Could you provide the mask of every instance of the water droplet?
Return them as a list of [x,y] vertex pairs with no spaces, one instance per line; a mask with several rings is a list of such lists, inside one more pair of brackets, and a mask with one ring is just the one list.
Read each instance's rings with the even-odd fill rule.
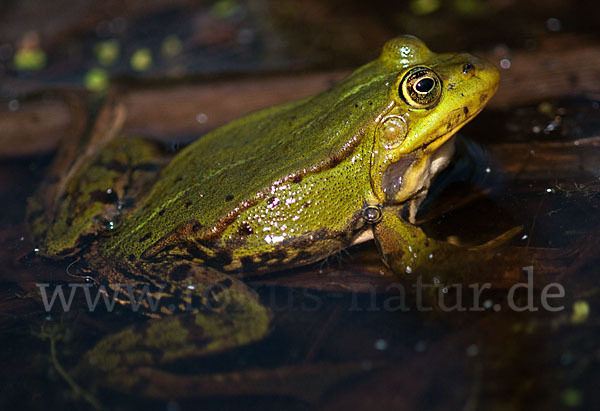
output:
[[528,236],[529,235],[525,234],[521,237],[521,240],[524,240],[528,238]]
[[558,19],[553,17],[546,20],[546,27],[549,31],[556,32],[560,31],[562,27],[561,21]]
[[487,309],[492,308],[493,304],[493,301],[491,299],[487,299],[486,301],[485,299],[483,306]]
[[467,348],[466,352],[469,357],[473,357],[478,355],[479,353],[479,349],[477,345],[476,344],[472,344]]
[[382,351],[386,350],[388,347],[388,342],[384,339],[379,339],[375,342],[374,346],[376,350]]
[[487,167],[485,170],[486,173],[491,173],[491,168]]
[[412,272],[412,268],[409,266],[406,267],[406,272],[407,274],[411,274]]
[[441,289],[442,293],[447,294],[448,292],[448,287],[445,287]]
[[17,99],[13,99],[9,101],[8,106],[9,111],[13,112],[18,110],[20,105],[18,100]]
[[426,344],[424,341],[420,340],[415,344],[414,348],[416,352],[424,352],[426,349]]
[[372,362],[368,360],[363,360],[361,364],[361,368],[365,371],[369,371],[371,370],[373,366]]
[[511,67],[511,63],[510,59],[506,58],[502,58],[500,62],[500,67],[503,69],[508,69]]
[[196,115],[196,121],[201,124],[203,124],[207,122],[208,118],[208,116],[204,113],[200,113]]
[[547,188],[546,191],[548,193],[552,193],[553,191],[553,189],[551,188]]

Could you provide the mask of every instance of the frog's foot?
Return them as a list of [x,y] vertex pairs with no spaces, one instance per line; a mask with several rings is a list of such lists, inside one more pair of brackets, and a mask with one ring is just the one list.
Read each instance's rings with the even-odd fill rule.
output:
[[485,280],[496,279],[504,275],[503,270],[507,268],[496,262],[500,254],[500,247],[520,231],[522,227],[515,227],[491,241],[479,246],[469,248],[430,238],[418,227],[403,220],[393,208],[384,209],[381,221],[375,225],[374,230],[375,238],[383,260],[395,273],[410,282],[418,281],[424,284],[443,286],[449,284],[457,283],[464,284]]
[[126,391],[138,383],[139,373],[134,372],[145,367],[160,368],[176,361],[192,359],[218,353],[259,340],[269,332],[270,314],[267,308],[260,303],[256,292],[240,281],[210,269],[193,269],[186,280],[187,286],[177,294],[170,285],[164,304],[161,300],[155,311],[164,312],[163,303],[173,314],[149,320],[143,324],[133,325],[115,334],[106,336],[92,349],[86,354],[78,368],[83,375],[92,371],[103,376],[97,380],[113,389]]

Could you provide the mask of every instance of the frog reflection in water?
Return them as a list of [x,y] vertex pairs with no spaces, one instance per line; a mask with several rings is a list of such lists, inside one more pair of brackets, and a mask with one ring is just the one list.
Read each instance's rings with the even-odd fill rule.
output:
[[[430,255],[443,256],[451,246],[427,238],[412,222],[434,176],[447,165],[453,153],[453,135],[482,110],[499,85],[499,72],[492,64],[468,54],[435,54],[415,37],[405,36],[388,41],[378,59],[360,68],[331,89],[313,97],[261,110],[218,128],[177,153],[164,167],[159,159],[164,157],[158,144],[142,139],[115,138],[68,172],[54,203],[36,198],[29,203],[30,226],[42,254],[51,257],[81,256],[99,283],[147,285],[152,296],[162,295],[158,310],[150,314],[160,319],[106,338],[94,350],[102,360],[98,366],[107,370],[131,367],[153,361],[158,363],[217,352],[262,338],[269,330],[269,315],[252,290],[239,280],[240,276],[274,271],[313,263],[350,246],[374,238],[385,264],[400,275],[445,262]],[[409,222],[401,217],[402,208],[408,208]],[[219,309],[205,309],[212,304]]]

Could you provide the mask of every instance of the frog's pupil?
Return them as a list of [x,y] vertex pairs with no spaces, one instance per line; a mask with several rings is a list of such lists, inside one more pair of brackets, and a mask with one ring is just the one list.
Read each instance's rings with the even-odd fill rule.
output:
[[434,86],[435,82],[432,78],[427,77],[422,79],[415,85],[415,90],[418,92],[422,93],[426,93],[432,90]]

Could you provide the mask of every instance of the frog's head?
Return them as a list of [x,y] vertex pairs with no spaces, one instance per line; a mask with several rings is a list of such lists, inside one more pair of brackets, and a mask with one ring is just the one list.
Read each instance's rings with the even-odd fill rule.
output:
[[374,192],[380,202],[399,203],[425,195],[433,176],[446,166],[453,153],[453,145],[450,139],[459,129],[479,113],[498,88],[500,72],[490,63],[468,54],[437,54],[430,51],[423,42],[411,36],[404,36],[389,41],[384,47],[378,62],[395,75],[389,83],[388,98],[389,104],[386,109],[377,119],[374,128],[374,144],[371,161],[371,181]]

